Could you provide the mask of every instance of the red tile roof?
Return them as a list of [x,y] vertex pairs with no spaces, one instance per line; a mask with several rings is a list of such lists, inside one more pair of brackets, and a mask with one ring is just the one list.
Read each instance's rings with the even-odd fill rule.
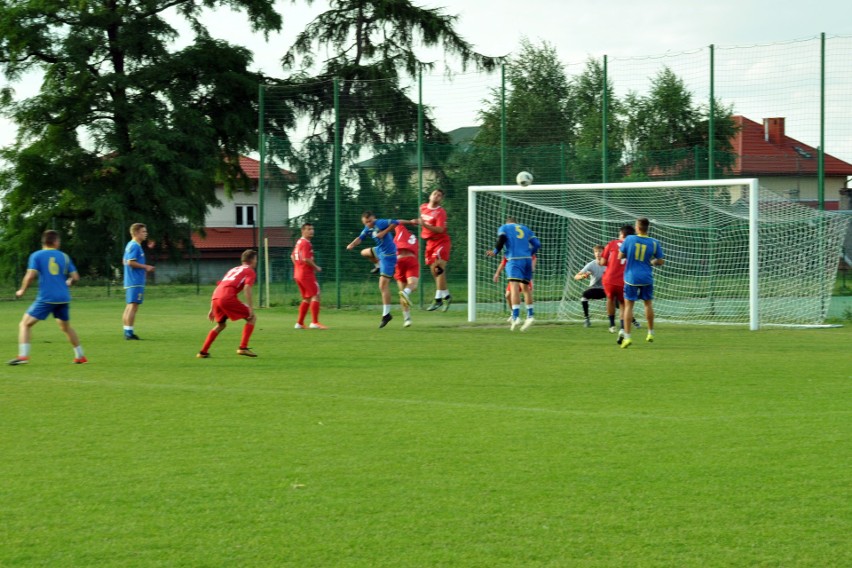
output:
[[[259,161],[249,157],[240,155],[239,162],[240,167],[251,180],[259,180],[260,174],[260,163]],[[288,170],[282,168],[278,168],[282,174],[288,181],[295,182],[296,180],[296,174]]]
[[[765,140],[765,126],[742,116],[736,115],[732,117],[739,128],[739,132],[734,137],[732,141],[734,151],[738,156],[732,172],[734,176],[753,177],[765,175],[788,175],[797,176],[802,175],[817,176],[818,153],[816,149],[784,134],[777,144]],[[835,176],[845,176],[852,175],[852,165],[826,153],[824,170],[826,175]]]
[[[193,245],[200,251],[240,251],[258,246],[257,230],[253,228],[227,228],[205,227],[206,236],[203,238],[195,232],[192,236]],[[264,229],[266,238],[268,238],[270,247],[292,248],[294,241],[292,230],[286,227],[268,227]]]

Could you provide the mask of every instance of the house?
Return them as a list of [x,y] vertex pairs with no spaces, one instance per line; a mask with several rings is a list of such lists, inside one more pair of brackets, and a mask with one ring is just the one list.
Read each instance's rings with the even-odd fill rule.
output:
[[[445,133],[449,139],[449,145],[456,149],[463,149],[469,146],[480,130],[478,126],[461,127]],[[439,180],[442,167],[440,163],[434,163],[428,154],[428,149],[423,159],[423,179],[424,187],[427,188]],[[406,165],[412,172],[410,180],[411,184],[415,185],[419,182],[418,165],[418,157],[416,151],[405,152]],[[380,161],[378,157],[374,157],[355,164],[356,168],[372,171],[376,170]],[[384,178],[376,180],[382,185],[393,186],[393,178],[387,174]]]
[[[799,202],[816,207],[818,203],[818,150],[787,135],[785,131],[785,117],[765,118],[761,124],[742,116],[734,115],[733,119],[739,130],[732,140],[733,151],[737,156],[732,170],[725,177],[759,178],[760,185]],[[838,210],[841,189],[847,186],[847,180],[852,174],[852,165],[825,152],[824,157],[824,202],[826,210]]]
[[287,184],[294,181],[294,174],[280,168],[276,171],[266,172],[264,211],[264,236],[259,235],[259,203],[258,188],[260,177],[260,161],[240,155],[239,165],[250,181],[250,191],[234,191],[229,195],[223,183],[216,183],[215,194],[222,205],[208,209],[205,222],[204,236],[198,233],[191,235],[195,251],[186,253],[181,261],[162,261],[157,264],[156,277],[158,282],[186,281],[207,284],[217,282],[227,270],[238,264],[242,251],[251,248],[258,249],[260,239],[267,238],[271,258],[287,258],[286,249],[291,249],[295,240],[287,224],[289,217],[289,206],[286,191]]

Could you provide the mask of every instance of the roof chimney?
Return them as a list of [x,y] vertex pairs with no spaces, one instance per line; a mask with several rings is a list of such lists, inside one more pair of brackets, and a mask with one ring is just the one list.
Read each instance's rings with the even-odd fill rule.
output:
[[785,118],[781,117],[774,118],[764,118],[764,137],[767,142],[777,145],[781,145],[785,137]]

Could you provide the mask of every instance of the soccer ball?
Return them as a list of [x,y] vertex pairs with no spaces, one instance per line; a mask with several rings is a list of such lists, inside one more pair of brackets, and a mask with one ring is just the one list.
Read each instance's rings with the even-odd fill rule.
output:
[[516,183],[522,187],[526,187],[532,184],[533,180],[532,174],[526,171],[521,171],[523,172],[518,173],[516,177]]

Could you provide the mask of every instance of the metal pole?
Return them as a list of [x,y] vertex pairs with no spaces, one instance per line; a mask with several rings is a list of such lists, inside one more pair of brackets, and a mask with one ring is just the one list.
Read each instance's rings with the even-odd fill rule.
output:
[[824,154],[825,138],[825,46],[826,42],[825,33],[823,32],[820,37],[820,47],[821,51],[820,60],[820,139],[818,151],[818,209],[824,212],[825,204],[825,177],[824,164],[825,158]]
[[501,64],[501,89],[500,93],[501,109],[501,140],[500,149],[501,153],[500,158],[501,169],[500,180],[501,185],[506,185],[506,170],[507,166],[506,145],[506,131],[507,127],[506,120],[506,99],[505,95],[506,91],[505,82],[505,64]]
[[[422,199],[425,198],[424,192],[423,161],[423,147],[424,127],[423,104],[423,91],[422,68],[418,70],[418,118],[417,151],[418,187],[416,209],[420,217],[419,208]],[[418,286],[421,307],[425,303],[424,286]],[[423,258],[423,245],[422,238],[418,238],[418,258]]]
[[602,97],[602,183],[608,183],[608,88],[608,60],[607,55],[603,55],[603,74]]
[[[264,224],[265,210],[264,205],[266,169],[266,153],[265,114],[265,86],[260,83],[258,96],[259,110],[259,121],[258,125],[259,135],[259,163],[258,196],[258,210],[259,220],[258,231],[256,242],[262,247],[264,235]],[[269,299],[266,295],[263,286],[259,285],[258,306],[263,307],[268,305]],[[258,283],[263,282],[265,267],[262,262],[258,262]],[[259,252],[259,258],[263,258],[266,252],[263,248]]]
[[759,255],[759,230],[758,221],[760,196],[759,195],[758,179],[751,179],[749,185],[749,314],[750,330],[754,331],[759,329]]
[[715,129],[715,52],[714,45],[710,44],[710,89],[709,112],[708,135],[708,179],[714,179],[715,175],[715,159],[714,155]]
[[335,77],[333,83],[333,98],[335,122],[334,127],[333,172],[335,220],[335,276],[337,292],[337,308],[340,309],[342,304],[341,291],[341,236],[340,219],[341,215],[340,206],[340,173],[341,151],[340,114],[339,87],[339,79]]

